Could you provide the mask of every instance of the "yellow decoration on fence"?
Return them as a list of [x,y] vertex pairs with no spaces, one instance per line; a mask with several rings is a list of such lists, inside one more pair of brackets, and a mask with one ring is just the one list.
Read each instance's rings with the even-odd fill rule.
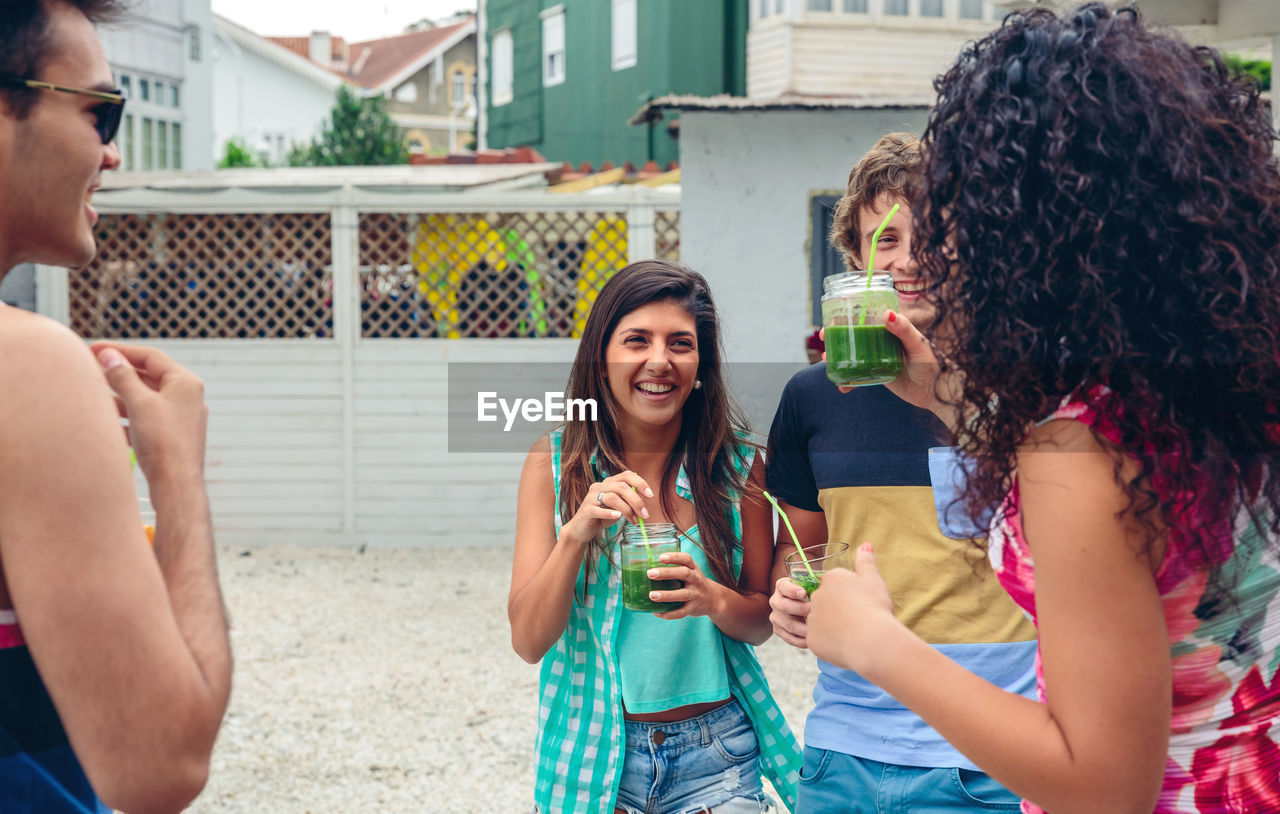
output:
[[420,277],[418,286],[430,305],[439,336],[461,338],[458,296],[463,278],[484,261],[493,269],[502,270],[507,267],[505,244],[500,235],[482,215],[428,214],[419,221],[412,243],[411,263]]
[[581,338],[584,332],[587,316],[599,290],[615,272],[627,264],[627,223],[624,217],[605,215],[600,218],[587,236],[585,249],[580,267],[581,272],[577,281],[578,295],[575,301],[573,338]]

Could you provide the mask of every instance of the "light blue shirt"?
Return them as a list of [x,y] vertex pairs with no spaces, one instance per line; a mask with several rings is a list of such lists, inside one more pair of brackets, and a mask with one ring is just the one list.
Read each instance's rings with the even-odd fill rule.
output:
[[[729,698],[729,679],[719,631],[706,615],[666,621],[651,613],[623,609],[619,624],[618,650],[623,700],[626,711],[642,714],[662,711],[685,705],[722,700]],[[681,551],[691,555],[695,564],[709,578],[712,574],[704,552],[698,543],[697,525],[681,536]],[[677,493],[686,498],[691,496],[681,486],[684,471],[682,466],[677,480]]]

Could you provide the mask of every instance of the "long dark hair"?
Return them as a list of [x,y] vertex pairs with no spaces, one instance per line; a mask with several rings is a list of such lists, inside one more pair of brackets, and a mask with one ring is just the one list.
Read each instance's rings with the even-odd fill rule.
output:
[[[653,302],[674,301],[694,318],[700,363],[697,376],[704,386],[693,390],[683,406],[681,427],[673,450],[665,465],[661,487],[654,485],[667,517],[675,519],[668,497],[683,460],[694,501],[700,541],[716,580],[735,589],[738,584],[733,572],[733,552],[742,542],[733,535],[731,514],[734,497],[742,493],[744,485],[740,447],[746,435],[746,423],[723,383],[719,322],[708,285],[701,275],[676,263],[660,260],[647,260],[631,264],[617,272],[601,290],[590,311],[570,375],[567,398],[592,399],[602,408],[599,422],[573,421],[564,426],[562,438],[560,517],[572,517],[594,481],[627,469],[619,429],[621,413],[605,378],[605,348],[622,317]],[[610,542],[596,539],[586,560],[590,569]],[[596,452],[599,471],[593,471],[590,460]]]
[[[1040,8],[1011,14],[997,31],[965,48],[954,67],[936,81],[939,98],[924,136],[923,188],[915,200],[915,253],[940,303],[933,331],[965,376],[960,403],[970,423],[961,444],[973,461],[965,500],[975,515],[1005,497],[1020,444],[1033,424],[1053,412],[1063,398],[1111,392],[1095,402],[1112,439],[1094,433],[1115,454],[1117,479],[1129,496],[1129,511],[1142,522],[1154,544],[1163,526],[1195,564],[1219,565],[1231,551],[1230,522],[1238,508],[1280,507],[1280,436],[1276,431],[1280,384],[1277,320],[1280,316],[1280,175],[1272,152],[1274,132],[1256,85],[1232,76],[1217,53],[1146,25],[1134,9],[1115,11],[1093,1],[1061,16]],[[1121,454],[1137,459],[1142,471],[1131,479],[1120,478]]]

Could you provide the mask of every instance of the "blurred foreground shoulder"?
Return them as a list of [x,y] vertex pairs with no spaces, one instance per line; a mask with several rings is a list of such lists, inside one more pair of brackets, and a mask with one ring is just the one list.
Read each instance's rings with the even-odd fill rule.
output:
[[13,307],[1,306],[0,311],[0,347],[5,347],[5,353],[0,355],[0,376],[38,374],[40,383],[48,383],[50,373],[65,372],[70,373],[87,371],[96,374],[94,357],[83,339],[66,326],[50,318]]

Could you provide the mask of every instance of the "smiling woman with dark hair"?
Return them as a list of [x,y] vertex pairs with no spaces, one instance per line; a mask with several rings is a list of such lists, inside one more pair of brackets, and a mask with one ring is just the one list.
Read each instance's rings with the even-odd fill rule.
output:
[[[533,446],[521,475],[509,611],[513,648],[529,663],[541,661],[535,798],[540,811],[640,814],[710,810],[724,814],[767,811],[762,772],[792,807],[800,757],[750,645],[762,643],[771,633],[768,598],[773,551],[769,508],[762,498],[762,467],[724,383],[717,312],[703,277],[675,263],[652,260],[631,264],[609,279],[592,306],[570,375],[567,398],[596,401],[598,421],[570,421]],[[621,576],[619,541],[624,525],[671,524],[684,543],[680,551],[649,558],[651,577],[683,586],[652,591],[646,598],[668,609],[653,613],[634,610]]]
[[901,316],[891,328],[907,346],[909,372],[891,387],[951,420],[970,462],[966,504],[975,514],[996,505],[987,554],[1010,594],[1038,624],[1040,704],[1008,694],[932,654],[896,623],[870,548],[859,552],[858,573],[829,574],[813,598],[809,642],[817,654],[862,672],[911,707],[979,765],[1024,798],[1027,812],[1272,812],[1280,806],[1280,485],[1280,187],[1271,122],[1256,87],[1233,78],[1217,54],[1147,25],[1136,12],[1090,3],[1060,16],[1042,9],[1014,13],[1000,29],[968,48],[938,84],[939,98],[924,139],[924,189],[914,203],[916,251],[939,311],[930,333],[948,362],[941,375],[929,343]]

